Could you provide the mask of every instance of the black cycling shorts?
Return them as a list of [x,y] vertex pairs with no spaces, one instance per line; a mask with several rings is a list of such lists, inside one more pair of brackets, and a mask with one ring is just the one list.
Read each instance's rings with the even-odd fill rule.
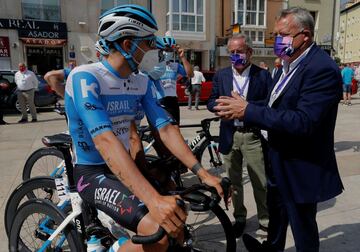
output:
[[134,232],[137,232],[137,227],[140,221],[148,212],[148,210],[144,204],[128,190],[128,188],[113,175],[108,167],[105,165],[75,165],[74,172],[74,177],[80,197],[89,204],[104,212],[122,226]]

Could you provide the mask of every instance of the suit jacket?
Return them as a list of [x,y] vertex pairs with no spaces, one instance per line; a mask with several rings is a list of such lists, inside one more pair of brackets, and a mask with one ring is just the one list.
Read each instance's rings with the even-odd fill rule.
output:
[[[251,65],[249,76],[250,77],[247,96],[247,101],[265,101],[269,90],[272,84],[272,80],[271,76],[269,72],[255,65]],[[211,94],[209,98],[207,106],[209,111],[215,112],[213,108],[216,104],[215,100],[221,96],[231,96],[231,92],[233,89],[233,73],[231,67],[227,67],[216,72],[213,79],[213,85]],[[224,154],[228,154],[230,152],[233,142],[233,135],[235,131],[234,120],[221,120],[220,126],[219,145],[219,151]]]
[[334,151],[334,130],[336,121],[338,106],[342,94],[341,75],[335,62],[322,50],[315,44],[308,53],[278,98],[274,102],[271,108],[266,105],[249,104],[245,111],[244,122],[268,130],[269,158],[272,173],[285,201],[290,200],[300,203],[312,203],[326,200],[340,194],[343,188],[339,174]]

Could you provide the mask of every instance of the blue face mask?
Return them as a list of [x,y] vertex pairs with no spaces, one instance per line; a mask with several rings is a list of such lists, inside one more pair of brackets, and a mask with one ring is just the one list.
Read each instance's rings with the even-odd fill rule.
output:
[[238,67],[246,65],[248,61],[247,62],[247,58],[246,54],[234,53],[230,55],[230,59],[232,64],[234,67]]

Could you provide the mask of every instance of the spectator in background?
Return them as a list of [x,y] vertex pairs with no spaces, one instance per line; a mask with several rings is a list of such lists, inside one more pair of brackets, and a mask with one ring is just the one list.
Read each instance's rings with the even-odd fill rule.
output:
[[261,61],[259,64],[260,67],[268,71],[269,71],[269,67],[268,66],[265,62]]
[[[354,78],[357,82],[358,87],[358,91],[360,88],[360,63],[359,63],[355,66],[354,73]],[[360,96],[360,92],[359,91],[359,96]]]
[[19,63],[19,71],[15,75],[15,82],[17,86],[17,96],[20,108],[22,114],[22,118],[17,123],[23,123],[28,122],[28,118],[26,104],[28,104],[32,118],[32,122],[37,122],[37,117],[36,110],[34,100],[34,95],[35,91],[38,87],[39,82],[35,74],[31,71],[27,69],[25,63]]
[[201,85],[205,80],[203,73],[199,71],[199,67],[195,65],[194,70],[194,76],[195,77],[191,78],[191,84],[190,82],[191,87],[191,91],[188,98],[188,109],[191,109],[192,107],[192,98],[193,94],[195,98],[195,109],[198,110],[199,110],[199,106],[198,108],[199,102],[199,98],[201,89]]
[[351,104],[351,90],[352,80],[354,76],[354,71],[350,66],[349,64],[345,64],[347,65],[342,69],[341,73],[343,82],[343,98],[344,102],[343,104],[350,106]]
[[276,58],[274,62],[274,70],[273,68],[272,73],[271,75],[274,80],[276,76],[277,78],[277,74],[281,74],[282,72],[282,63],[280,58]]
[[10,85],[9,81],[5,79],[0,75],[0,125],[5,125],[8,123],[3,120],[3,110],[2,106],[5,102],[4,101],[4,94],[9,87]]

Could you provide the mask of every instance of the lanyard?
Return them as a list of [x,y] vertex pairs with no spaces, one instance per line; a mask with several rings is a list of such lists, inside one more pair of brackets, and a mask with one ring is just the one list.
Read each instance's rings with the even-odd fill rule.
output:
[[243,86],[242,85],[242,89],[239,83],[237,81],[234,75],[233,77],[233,83],[236,87],[239,92],[240,96],[244,97],[244,95],[243,95],[246,88],[249,83],[249,79],[251,78],[247,77]]
[[295,71],[300,65],[302,61],[302,59],[291,71],[286,74],[285,75],[284,79],[281,81],[275,90],[273,94],[273,96],[276,96],[283,87],[289,78]]

